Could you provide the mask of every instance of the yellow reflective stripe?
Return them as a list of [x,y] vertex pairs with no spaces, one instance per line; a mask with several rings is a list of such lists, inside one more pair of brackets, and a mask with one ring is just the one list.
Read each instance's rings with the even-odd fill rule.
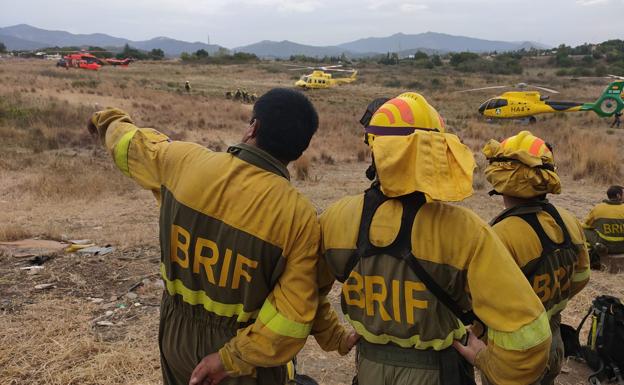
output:
[[566,299],[561,302],[555,305],[549,309],[548,308],[547,313],[549,320],[555,315],[567,307],[568,299]]
[[245,322],[256,317],[259,312],[244,312],[244,304],[225,304],[213,300],[202,290],[195,291],[185,287],[182,281],[178,279],[172,281],[167,278],[164,264],[161,264],[161,275],[165,283],[167,291],[171,295],[177,294],[182,296],[184,302],[194,305],[201,305],[208,311],[216,314],[220,316],[229,317],[237,316],[237,322]]
[[386,334],[376,335],[367,330],[363,324],[358,321],[350,319],[349,315],[345,315],[346,318],[359,335],[360,334],[366,341],[377,344],[386,344],[391,342],[404,348],[409,348],[413,347],[419,349],[427,349],[431,348],[438,351],[443,350],[449,347],[455,339],[461,339],[466,333],[465,326],[460,324],[459,328],[452,331],[445,339],[421,340],[419,335],[415,335],[409,338],[401,338]]
[[588,267],[582,271],[576,272],[574,274],[572,278],[572,281],[575,282],[580,282],[589,279],[590,273],[590,268]]
[[599,236],[601,238],[607,241],[614,242],[620,242],[624,241],[624,237],[620,237],[608,236],[601,233],[597,231],[597,233]]
[[295,380],[295,367],[293,361],[289,361],[286,366],[287,368],[287,376],[288,380],[292,381]]
[[513,332],[508,332],[498,331],[491,328],[488,329],[488,340],[493,342],[500,347],[506,350],[522,351],[527,350],[547,340],[551,335],[548,314],[544,311],[539,317],[528,324]]
[[289,319],[277,311],[268,298],[264,303],[259,313],[258,318],[264,325],[272,331],[277,334],[294,338],[306,338],[309,334],[312,327],[312,323],[300,323]]
[[117,166],[126,176],[130,176],[128,164],[128,151],[130,144],[132,138],[137,131],[137,128],[124,134],[119,140],[115,146],[113,151],[114,153],[114,161]]

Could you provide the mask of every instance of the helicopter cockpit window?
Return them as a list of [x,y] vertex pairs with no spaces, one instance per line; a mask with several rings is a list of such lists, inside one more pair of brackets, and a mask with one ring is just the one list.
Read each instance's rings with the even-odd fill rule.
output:
[[488,104],[487,109],[491,109],[500,108],[508,105],[508,103],[506,99],[491,99]]

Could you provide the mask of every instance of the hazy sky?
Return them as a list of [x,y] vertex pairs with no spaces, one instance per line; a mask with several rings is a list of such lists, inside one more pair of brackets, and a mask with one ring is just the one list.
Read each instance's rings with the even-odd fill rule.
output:
[[65,30],[74,33],[89,33],[100,32],[133,40],[144,40],[159,36],[166,36],[183,40],[205,42],[210,36],[210,42],[230,48],[263,40],[289,40],[312,45],[331,45],[371,36],[387,36],[398,32],[415,33],[430,31],[496,40],[517,41],[531,40],[553,45],[563,42],[574,45],[586,42],[598,42],[613,38],[624,38],[621,18],[624,14],[624,0],[413,0],[232,0],[54,0],[0,0],[0,27],[24,23],[47,29]]

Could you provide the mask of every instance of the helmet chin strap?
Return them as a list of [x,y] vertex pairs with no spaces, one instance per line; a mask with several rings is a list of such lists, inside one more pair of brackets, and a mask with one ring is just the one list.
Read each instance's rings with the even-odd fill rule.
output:
[[375,164],[375,160],[373,154],[371,154],[371,163],[367,169],[365,173],[366,177],[371,181],[375,181],[377,177],[377,173]]
[[367,169],[365,173],[367,178],[371,181],[373,181],[375,180],[377,176],[376,169],[374,162],[367,168]]

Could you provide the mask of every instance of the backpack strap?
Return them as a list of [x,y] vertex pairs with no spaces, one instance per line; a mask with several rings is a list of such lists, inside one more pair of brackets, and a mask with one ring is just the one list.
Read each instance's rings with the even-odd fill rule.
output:
[[472,310],[468,311],[462,310],[457,303],[450,296],[445,290],[440,287],[426,270],[422,266],[416,257],[411,252],[403,254],[402,258],[411,269],[425,285],[427,289],[459,319],[465,325],[470,325],[475,321],[479,321],[485,326]]
[[[539,238],[542,248],[540,259],[525,275],[529,277],[535,274],[544,262],[547,256],[551,255],[555,250],[576,248],[572,241],[569,231],[557,209],[551,204],[545,201],[538,201],[515,207],[502,213],[492,221],[492,226],[506,218],[513,216],[520,218],[530,226]],[[563,234],[563,241],[559,243],[554,242],[546,233],[538,218],[538,213],[542,211],[548,213],[555,221],[560,228]]]
[[[351,256],[347,262],[343,275],[337,278],[340,282],[344,282],[349,276],[354,267],[363,258],[381,254],[387,254],[401,259],[400,256],[405,249],[411,251],[411,232],[415,216],[420,208],[426,201],[424,194],[416,192],[408,195],[396,198],[390,198],[384,195],[376,184],[374,185],[365,192],[360,224],[356,245],[357,249]],[[400,229],[395,239],[390,245],[382,247],[378,247],[372,244],[370,240],[370,228],[374,215],[379,207],[389,199],[395,199],[400,200],[403,206],[403,210]]]
[[[397,198],[387,198],[375,184],[365,192],[362,214],[357,242],[357,251],[352,255],[347,264],[342,281],[346,280],[357,263],[362,259],[382,254],[386,254],[404,261],[433,295],[466,325],[472,324],[476,319],[480,321],[472,311],[464,312],[450,296],[430,275],[419,262],[417,257],[412,254],[412,239],[411,235],[415,217],[422,206],[427,202],[423,193],[417,192]],[[381,205],[389,199],[397,199],[402,203],[403,209],[400,229],[394,241],[389,246],[381,247],[373,245],[370,240],[370,228],[374,214]]]

